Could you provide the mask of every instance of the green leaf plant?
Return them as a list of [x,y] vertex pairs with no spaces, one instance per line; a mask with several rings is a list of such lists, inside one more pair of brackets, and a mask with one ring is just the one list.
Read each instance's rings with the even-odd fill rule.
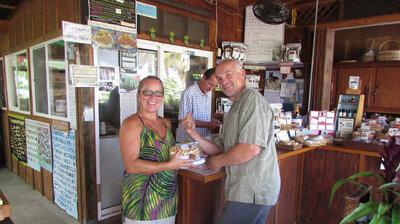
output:
[[169,39],[171,43],[174,43],[175,39],[175,37],[174,39],[175,34],[172,30],[170,33],[170,35]]
[[187,46],[189,43],[189,36],[188,35],[184,35],[184,44]]
[[[389,143],[385,144],[383,150],[378,151],[382,158],[382,164],[385,169],[382,174],[378,174],[368,171],[360,172],[349,177],[338,181],[335,184],[332,188],[330,198],[330,204],[331,206],[335,193],[342,184],[347,183],[355,184],[369,191],[370,195],[370,200],[366,203],[362,204],[341,220],[340,224],[345,223],[349,223],[357,220],[366,215],[373,215],[370,224],[400,224],[400,172],[398,169],[400,161],[400,145],[395,144],[395,139],[393,136]],[[374,189],[370,186],[361,183],[355,180],[357,177],[370,176],[376,178],[382,185]],[[376,197],[381,193],[383,197]],[[383,198],[377,201],[376,198]]]
[[150,29],[150,37],[153,39],[151,40],[155,40],[156,39],[155,30],[153,27]]

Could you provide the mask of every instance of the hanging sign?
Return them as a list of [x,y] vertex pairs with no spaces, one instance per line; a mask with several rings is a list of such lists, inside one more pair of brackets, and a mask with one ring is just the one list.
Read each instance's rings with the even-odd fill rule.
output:
[[130,51],[126,51],[122,50],[120,53],[120,57],[121,63],[120,62],[121,68],[121,72],[124,73],[136,73],[137,69],[137,56],[136,52]]
[[291,67],[293,66],[293,62],[283,62],[279,64],[280,68],[280,73],[283,74],[290,74],[291,72]]
[[141,2],[137,2],[136,4],[137,10],[137,15],[143,16],[155,19],[157,19],[157,7],[152,5],[146,4]]
[[98,71],[98,67],[94,66],[73,65],[70,65],[70,72],[72,83],[75,87],[96,87],[97,85]]
[[65,21],[62,21],[62,26],[63,40],[67,42],[71,42],[87,44],[91,44],[91,31],[90,26],[86,25],[73,23]]

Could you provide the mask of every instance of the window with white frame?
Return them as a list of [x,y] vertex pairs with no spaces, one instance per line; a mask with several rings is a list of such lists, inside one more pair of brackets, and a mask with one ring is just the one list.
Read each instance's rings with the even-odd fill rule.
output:
[[40,115],[65,118],[67,117],[67,111],[66,72],[66,65],[64,41],[60,38],[56,38],[31,48],[32,63],[31,63],[33,90],[33,106],[35,115]]
[[6,109],[7,108],[6,101],[5,87],[4,70],[3,58],[0,58],[0,108]]
[[5,56],[6,75],[7,85],[7,90],[8,102],[9,110],[28,114],[30,111],[30,99],[29,78],[28,67],[27,52],[24,50],[10,55]]

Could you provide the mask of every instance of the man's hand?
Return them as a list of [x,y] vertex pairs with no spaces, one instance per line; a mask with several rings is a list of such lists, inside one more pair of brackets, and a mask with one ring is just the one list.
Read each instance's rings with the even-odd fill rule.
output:
[[219,128],[222,123],[217,119],[213,118],[212,118],[210,123],[210,127],[209,130],[212,130],[210,131],[217,129],[215,128]]
[[195,132],[195,127],[196,127],[194,118],[192,116],[190,112],[188,112],[186,117],[184,119],[180,120],[180,125],[181,123],[182,127],[188,135],[189,135]]
[[206,165],[208,169],[213,170],[218,170],[222,168],[221,166],[217,164],[216,156],[209,156],[206,160]]

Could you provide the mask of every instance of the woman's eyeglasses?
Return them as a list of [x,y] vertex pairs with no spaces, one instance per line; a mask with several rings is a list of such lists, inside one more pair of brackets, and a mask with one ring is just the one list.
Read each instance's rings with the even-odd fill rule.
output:
[[148,96],[148,97],[153,95],[153,94],[157,97],[163,97],[163,92],[161,91],[157,91],[153,92],[148,90],[143,90],[142,92],[144,96]]

